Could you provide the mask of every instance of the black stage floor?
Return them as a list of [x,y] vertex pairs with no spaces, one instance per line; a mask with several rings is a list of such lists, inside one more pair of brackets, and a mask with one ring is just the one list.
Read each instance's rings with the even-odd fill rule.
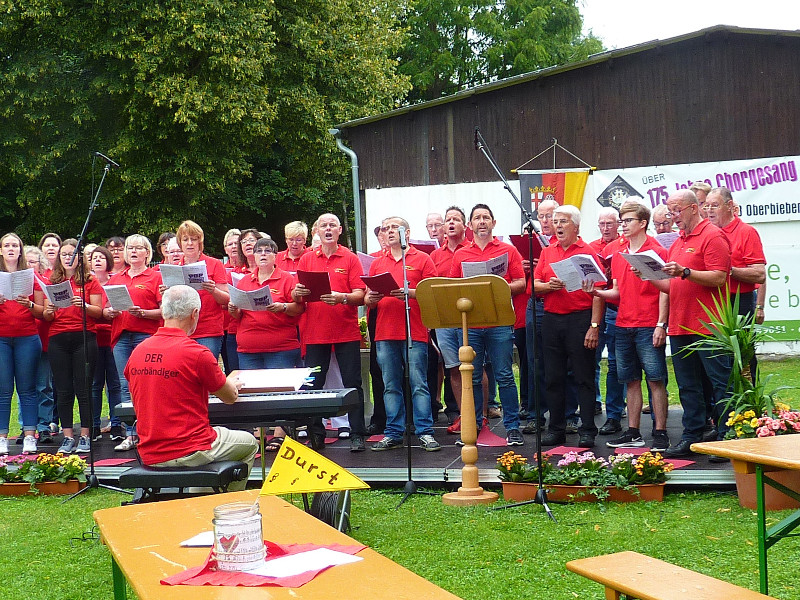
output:
[[[384,486],[402,484],[408,479],[407,454],[405,448],[378,452],[368,450],[372,443],[368,442],[366,452],[351,453],[348,439],[337,440],[326,444],[323,455],[347,469],[373,486]],[[441,414],[435,429],[435,436],[442,445],[442,451],[425,453],[419,446],[415,436],[412,440],[412,474],[416,482],[433,487],[456,487],[461,481],[461,467],[460,448],[454,444],[458,436],[447,434],[445,416]],[[680,463],[680,467],[673,471],[667,485],[686,488],[734,486],[734,478],[730,463],[719,464],[710,463],[707,456],[695,454]],[[499,487],[495,466],[497,458],[509,449],[530,458],[535,454],[535,435],[525,435],[525,446],[507,448],[504,441],[505,433],[500,418],[490,420],[491,443],[503,443],[498,446],[482,446],[479,438],[479,476],[481,484],[488,488]],[[96,473],[103,483],[116,483],[121,472],[136,462],[136,452],[114,452],[115,443],[105,434],[103,439],[93,445]],[[682,410],[678,407],[670,407],[667,431],[672,442],[680,440]],[[607,456],[615,451],[605,446],[605,441],[615,436],[597,436],[595,448],[591,450],[598,456]],[[258,458],[250,478],[252,486],[263,480]],[[40,452],[55,452],[61,440],[61,435],[54,437],[55,444],[39,446]],[[647,432],[650,422],[650,415],[642,415],[642,427],[646,443],[651,439]],[[566,447],[577,445],[578,435],[568,433]],[[266,453],[264,458],[265,470],[268,471],[274,454]],[[21,447],[10,440],[9,451],[13,454],[20,453]],[[599,428],[605,421],[605,414],[594,417]],[[623,419],[621,426],[626,427],[628,419]]]

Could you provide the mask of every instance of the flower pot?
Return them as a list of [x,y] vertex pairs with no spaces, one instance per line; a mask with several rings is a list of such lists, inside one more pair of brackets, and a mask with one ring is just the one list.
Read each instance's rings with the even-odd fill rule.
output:
[[[663,497],[665,484],[650,484],[635,486],[639,493],[613,487],[607,488],[609,495],[606,501],[619,502],[662,501]],[[546,485],[548,500],[563,502],[597,502],[598,498],[584,486]],[[532,483],[503,482],[503,495],[506,500],[516,501],[534,500],[539,484]]]
[[[756,484],[755,473],[746,474],[742,473],[735,473],[735,477],[740,506],[752,509],[757,509],[756,492]],[[765,483],[765,509],[768,511],[794,509],[800,508],[800,503]],[[780,470],[765,472],[766,475],[794,491],[800,493],[800,471],[790,470]]]
[[9,496],[18,496],[37,493],[47,495],[65,495],[75,493],[86,486],[86,482],[80,482],[73,478],[65,483],[57,482],[42,482],[35,484],[35,490],[31,490],[31,485],[28,483],[6,483],[0,484],[0,495]]

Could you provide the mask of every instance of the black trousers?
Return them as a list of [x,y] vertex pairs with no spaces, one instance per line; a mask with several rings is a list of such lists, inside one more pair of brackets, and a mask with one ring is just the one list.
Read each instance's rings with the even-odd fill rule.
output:
[[[82,330],[55,334],[49,341],[48,354],[52,372],[59,418],[63,427],[72,428],[74,423],[73,414],[74,399],[77,395],[81,427],[90,428],[92,424],[89,405],[91,388],[86,386],[85,361]],[[93,378],[97,355],[96,338],[94,332],[87,332],[87,348],[89,367],[89,387]]]
[[581,416],[580,435],[597,435],[597,428],[594,422],[595,400],[595,349],[587,349],[584,345],[585,335],[591,324],[591,309],[566,314],[544,313],[542,330],[543,344],[543,352],[546,357],[547,365],[545,372],[545,395],[551,418],[548,429],[557,434],[564,434],[566,426],[566,395],[568,371],[571,365],[572,375],[577,385],[578,399]]
[[373,406],[373,413],[370,420],[370,424],[375,426],[382,430],[386,427],[386,414],[384,400],[384,384],[381,370],[377,360],[377,346],[375,341],[378,306],[369,308],[367,319],[368,329],[370,340],[370,366],[371,386]]
[[[319,367],[321,371],[312,373],[313,380],[312,389],[322,389],[325,384],[330,363],[331,351],[335,352],[341,375],[344,388],[354,388],[358,391],[359,401],[358,406],[350,411],[348,415],[352,434],[364,436],[366,433],[364,413],[364,397],[361,374],[360,341],[333,344],[309,344],[306,348],[306,366],[311,367]],[[313,426],[313,431],[318,432],[322,426],[321,419],[318,425]]]

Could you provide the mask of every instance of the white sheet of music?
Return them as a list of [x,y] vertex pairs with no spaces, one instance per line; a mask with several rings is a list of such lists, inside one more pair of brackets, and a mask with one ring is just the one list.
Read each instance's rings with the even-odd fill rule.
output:
[[304,385],[312,370],[311,368],[297,368],[293,369],[266,369],[238,370],[238,379],[243,385],[240,393],[251,393],[261,391],[297,391]]
[[29,297],[33,294],[34,272],[32,268],[20,271],[12,272],[0,272],[0,294],[8,300],[16,299],[19,296]]
[[130,309],[134,304],[130,295],[130,293],[126,285],[105,285],[104,290],[113,311],[124,311]]
[[176,285],[188,285],[196,289],[200,289],[203,282],[209,281],[206,264],[204,260],[186,265],[173,265],[163,264],[159,265],[159,270],[161,274],[163,284],[168,287]]
[[653,250],[647,250],[639,253],[620,253],[621,256],[634,268],[640,272],[642,280],[658,280],[671,278],[671,276],[661,270],[665,264],[661,257]]
[[583,254],[571,256],[563,260],[550,264],[557,278],[564,282],[567,292],[572,292],[581,289],[582,280],[588,280],[596,282],[608,282],[602,270],[591,255]]
[[507,253],[501,255],[483,262],[461,262],[463,277],[469,277],[479,275],[493,274],[504,278],[508,270],[508,265],[509,261]]

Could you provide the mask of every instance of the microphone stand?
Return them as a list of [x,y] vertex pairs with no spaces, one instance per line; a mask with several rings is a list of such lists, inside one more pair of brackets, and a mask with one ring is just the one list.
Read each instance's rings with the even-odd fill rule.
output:
[[99,153],[95,153],[95,156],[99,156],[106,160],[104,171],[96,192],[91,202],[85,223],[77,241],[76,248],[70,260],[70,266],[77,260],[82,302],[82,336],[84,363],[84,383],[88,399],[88,406],[90,426],[90,438],[89,451],[90,473],[87,477],[87,486],[63,500],[62,504],[67,502],[91,489],[95,489],[100,487],[125,494],[133,495],[133,492],[116,487],[100,483],[95,473],[94,456],[94,442],[92,432],[94,425],[92,390],[92,376],[88,354],[88,336],[84,260],[83,251],[84,241],[105,179],[112,166],[119,166],[115,162]]
[[407,452],[407,480],[401,493],[395,491],[404,495],[395,509],[399,509],[413,494],[430,495],[439,495],[433,492],[419,490],[412,477],[412,464],[411,433],[414,427],[413,412],[413,406],[410,381],[410,352],[413,341],[411,336],[409,286],[408,277],[406,267],[407,234],[404,230],[400,236],[403,273],[403,292],[405,312],[405,331],[406,335],[405,356],[405,367],[403,379],[404,402],[406,415],[405,432],[405,440]]
[[[532,215],[523,205],[511,188],[508,182],[488,149],[479,127],[475,127],[475,145],[477,150],[481,151],[494,170],[503,182],[505,187],[518,206],[528,231],[528,247],[529,257],[533,257],[534,234],[538,239],[537,243],[544,247],[550,244],[536,230]],[[531,500],[491,507],[491,510],[499,510],[529,504],[540,504],[544,509],[547,515],[555,522],[557,521],[548,504],[547,495],[543,480],[542,462],[541,427],[537,426],[535,436],[538,479],[538,487],[535,498]],[[534,365],[532,381],[535,417],[539,423],[541,405],[540,392],[536,377],[537,354],[536,349],[536,321],[534,313],[533,324],[533,344],[529,351],[532,357],[527,360],[532,360]],[[533,264],[531,259],[528,272],[533,290]],[[535,303],[535,294],[532,295]]]

